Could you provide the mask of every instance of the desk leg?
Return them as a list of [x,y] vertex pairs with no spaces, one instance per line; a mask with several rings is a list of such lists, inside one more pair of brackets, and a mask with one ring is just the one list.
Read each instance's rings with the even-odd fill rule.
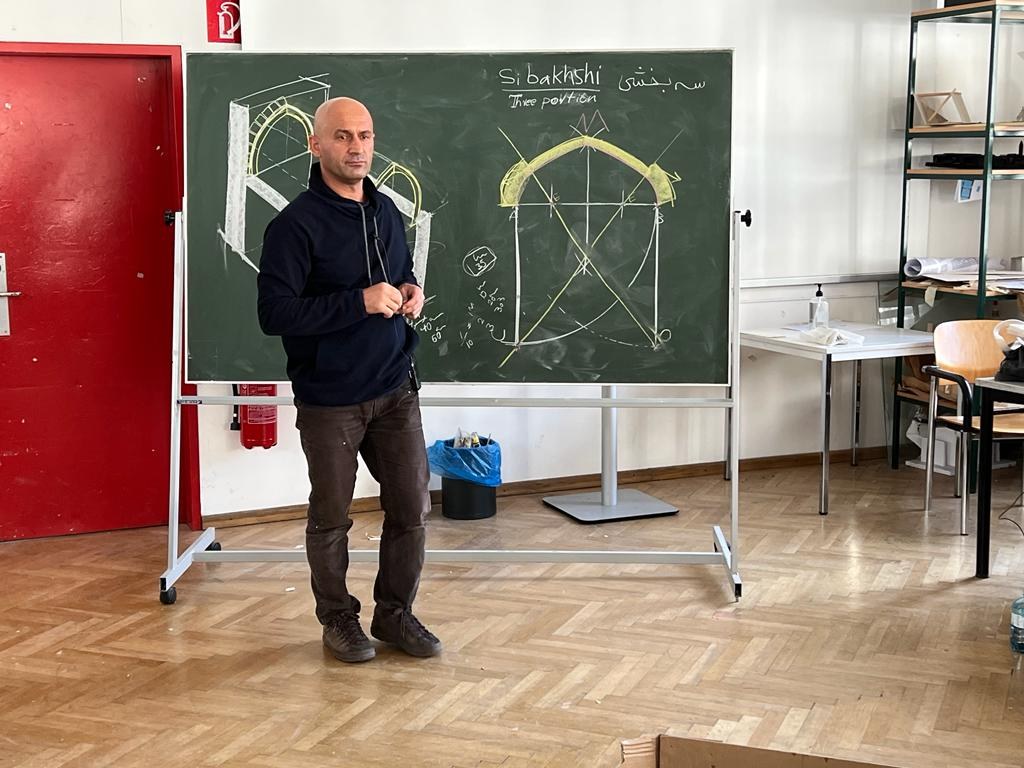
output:
[[862,360],[854,360],[853,375],[852,418],[851,427],[851,466],[858,466],[857,453],[859,446],[860,414],[861,396],[861,388]]
[[927,434],[926,463],[925,469],[926,473],[924,512],[930,514],[933,491],[933,486],[937,412],[938,395],[937,384],[938,380],[934,377],[930,377],[930,382],[928,412],[928,427]]
[[830,429],[832,382],[832,355],[826,355],[822,362],[822,399],[821,403],[823,444],[822,451],[821,483],[820,487],[819,514],[827,516],[829,507],[829,471],[830,449]]
[[896,358],[895,368],[896,376],[896,381],[892,398],[893,407],[892,412],[892,425],[890,459],[890,465],[893,470],[899,469],[900,463],[900,451],[901,441],[903,437],[901,433],[901,405],[902,401],[898,393],[898,388],[901,378],[902,362],[902,358]]
[[994,393],[986,388],[979,387],[981,394],[981,405],[979,451],[978,498],[977,507],[976,578],[989,578],[991,496],[993,448],[992,444]]

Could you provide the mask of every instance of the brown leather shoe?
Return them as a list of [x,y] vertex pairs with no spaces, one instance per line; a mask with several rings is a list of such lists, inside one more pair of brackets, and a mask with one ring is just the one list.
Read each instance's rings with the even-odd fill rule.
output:
[[345,613],[330,618],[323,627],[323,643],[333,654],[339,660],[350,663],[364,662],[373,659],[376,650],[362,629],[357,614]]
[[375,611],[370,628],[371,635],[381,641],[395,645],[407,654],[417,657],[428,657],[440,654],[442,650],[442,644],[409,610],[398,613],[384,614]]

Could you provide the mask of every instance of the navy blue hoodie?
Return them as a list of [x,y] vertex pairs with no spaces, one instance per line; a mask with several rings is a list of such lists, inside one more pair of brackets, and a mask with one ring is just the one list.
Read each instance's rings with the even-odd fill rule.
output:
[[297,400],[311,405],[336,406],[365,402],[387,393],[408,381],[412,354],[419,340],[416,333],[401,316],[367,315],[362,290],[381,281],[397,287],[405,283],[416,283],[401,217],[393,201],[378,191],[367,177],[363,182],[365,202],[361,204],[338,196],[323,180],[319,163],[313,164],[308,188],[276,216],[265,231],[258,280],[258,318],[264,334],[281,336],[287,357],[287,370]]

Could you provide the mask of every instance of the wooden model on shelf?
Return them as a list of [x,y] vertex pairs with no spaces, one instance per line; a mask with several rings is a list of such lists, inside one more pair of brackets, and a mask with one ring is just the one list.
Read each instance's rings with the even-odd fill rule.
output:
[[[929,127],[957,124],[964,124],[972,122],[961,92],[955,90],[926,93],[918,93],[914,95],[915,103],[925,125]],[[950,112],[951,108],[955,109],[957,114],[955,116]]]

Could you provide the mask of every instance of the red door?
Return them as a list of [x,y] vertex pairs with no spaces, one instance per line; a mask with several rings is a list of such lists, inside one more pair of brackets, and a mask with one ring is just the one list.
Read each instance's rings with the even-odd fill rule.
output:
[[166,55],[33,55],[0,47],[0,251],[4,256],[7,290],[22,295],[6,299],[10,335],[0,335],[0,540],[151,525],[167,521],[173,230],[163,222],[164,211],[180,209],[172,58]]

